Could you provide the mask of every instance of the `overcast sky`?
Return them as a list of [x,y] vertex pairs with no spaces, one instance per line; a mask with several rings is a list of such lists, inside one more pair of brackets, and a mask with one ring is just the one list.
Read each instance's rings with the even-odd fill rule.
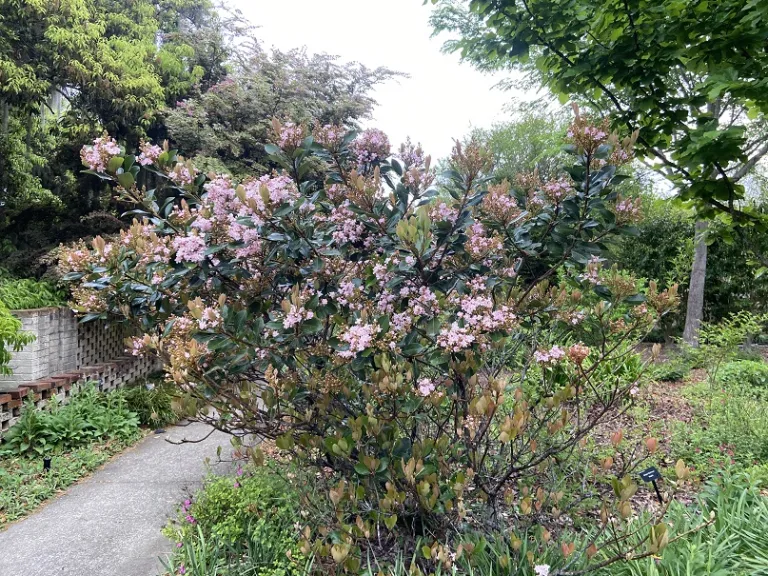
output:
[[420,0],[226,0],[233,7],[239,8],[250,21],[260,27],[257,34],[267,47],[273,46],[283,50],[304,46],[311,52],[324,52],[340,56],[343,60],[359,62],[371,68],[382,66],[410,74],[410,78],[397,79],[378,89],[374,95],[379,104],[369,125],[379,127],[389,135],[395,146],[408,136],[422,143],[425,150],[435,158],[446,156],[452,147],[452,138],[460,138],[474,126],[487,127],[504,117],[502,107],[513,95],[491,88],[499,79],[478,72],[468,65],[459,63],[458,56],[441,54],[441,39],[430,39],[431,29],[428,23],[431,4],[424,6]]

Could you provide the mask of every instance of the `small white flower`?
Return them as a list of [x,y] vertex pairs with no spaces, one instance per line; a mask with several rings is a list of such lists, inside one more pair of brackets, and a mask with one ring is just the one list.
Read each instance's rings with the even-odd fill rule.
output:
[[550,566],[546,564],[542,564],[544,565],[537,565],[534,567],[534,571],[537,576],[549,576],[550,572]]

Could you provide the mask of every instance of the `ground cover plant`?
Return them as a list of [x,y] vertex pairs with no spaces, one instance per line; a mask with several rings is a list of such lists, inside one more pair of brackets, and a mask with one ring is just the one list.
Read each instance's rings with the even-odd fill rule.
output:
[[153,428],[160,428],[178,422],[186,413],[183,407],[177,398],[176,388],[163,381],[161,377],[155,377],[131,385],[120,390],[126,401],[127,408],[138,416],[141,425]]
[[[38,410],[31,404],[24,406],[19,422],[5,433],[0,444],[0,530],[8,523],[28,514],[44,501],[50,498],[138,440],[142,436],[137,415],[129,411],[120,393],[105,394],[97,392],[92,386],[86,388],[64,405],[53,404],[46,408]],[[51,458],[50,470],[43,470],[44,458]]]
[[175,550],[165,565],[170,574],[184,573],[189,576],[210,576],[271,574],[285,576],[305,574],[313,561],[300,551],[300,524],[302,501],[313,493],[313,474],[288,463],[270,459],[268,466],[254,468],[246,462],[244,467],[239,467],[234,477],[211,476],[206,481],[203,488],[183,502],[177,518],[171,521],[163,533],[176,543]]
[[[85,320],[116,313],[139,326],[144,335],[133,340],[134,354],[156,353],[167,362],[169,377],[190,396],[217,409],[209,421],[232,432],[269,438],[304,464],[331,471],[326,501],[333,512],[307,523],[300,550],[317,565],[355,572],[370,553],[387,563],[398,555],[414,555],[418,570],[447,569],[470,548],[472,534],[506,533],[513,544],[534,537],[525,554],[509,559],[517,567],[544,557],[563,574],[585,559],[601,564],[653,554],[674,539],[656,514],[637,524],[631,499],[639,488],[628,473],[657,447],[653,437],[631,448],[615,430],[608,453],[593,454],[587,439],[598,424],[623,410],[638,386],[634,347],[660,315],[677,304],[674,289],[662,292],[602,263],[604,244],[620,233],[630,233],[640,210],[634,200],[621,197],[612,186],[623,179],[616,167],[632,158],[632,137],[622,140],[577,114],[566,148],[574,162],[558,179],[543,183],[535,173],[494,184],[489,154],[475,142],[455,147],[445,182],[447,200],[437,201],[431,160],[416,146],[403,147],[393,159],[388,138],[376,129],[354,134],[333,125],[315,129],[275,121],[269,155],[284,171],[237,183],[226,177],[206,177],[168,148],[144,144],[136,157],[105,136],[83,151],[83,161],[95,174],[118,185],[123,200],[135,202],[137,221],[114,244],[99,237],[64,254],[62,262]],[[595,507],[592,523],[601,527],[592,543],[553,542],[549,528],[570,515],[586,500]],[[626,531],[643,534],[637,544],[623,550],[609,533]],[[149,191],[134,185],[148,165],[162,185]],[[681,483],[689,473],[681,461],[674,467]],[[570,492],[575,477],[588,494]],[[593,481],[610,473],[614,482]]]

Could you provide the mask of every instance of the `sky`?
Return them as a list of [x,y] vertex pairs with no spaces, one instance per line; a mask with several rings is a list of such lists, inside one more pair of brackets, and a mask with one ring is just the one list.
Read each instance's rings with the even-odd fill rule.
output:
[[275,47],[284,50],[304,46],[311,52],[324,52],[340,56],[343,61],[357,61],[371,68],[382,66],[409,74],[410,78],[398,78],[378,88],[373,95],[378,102],[373,119],[363,124],[367,127],[376,127],[385,131],[396,147],[409,135],[414,142],[421,142],[425,151],[436,159],[447,156],[452,148],[454,138],[461,138],[474,127],[488,127],[505,116],[503,106],[516,95],[492,88],[501,78],[480,73],[467,64],[460,64],[458,55],[441,53],[442,39],[430,37],[431,31],[428,20],[432,4],[422,5],[422,0],[226,0],[229,6],[240,9],[246,18],[259,27],[257,34],[266,47]]

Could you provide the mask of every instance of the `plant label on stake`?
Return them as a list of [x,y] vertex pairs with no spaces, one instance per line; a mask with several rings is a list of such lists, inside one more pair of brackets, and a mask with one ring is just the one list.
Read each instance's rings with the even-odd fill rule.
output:
[[661,474],[656,467],[651,466],[645,470],[639,473],[640,479],[646,482],[651,482],[654,488],[658,498],[660,505],[664,503],[663,499],[657,485],[656,481],[662,478]]

